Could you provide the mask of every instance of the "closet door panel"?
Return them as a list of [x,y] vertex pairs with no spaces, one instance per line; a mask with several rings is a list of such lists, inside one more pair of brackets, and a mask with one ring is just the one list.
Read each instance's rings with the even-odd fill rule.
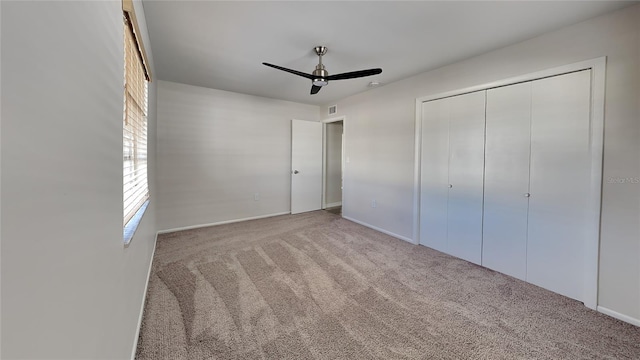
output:
[[442,99],[422,103],[422,132],[421,155],[421,187],[420,210],[420,244],[427,246],[440,251],[446,251],[447,233],[448,172],[449,147],[448,138],[449,116],[448,99]]
[[534,81],[532,87],[531,151],[529,217],[527,252],[527,281],[578,300],[583,299],[584,279],[584,244],[588,228],[588,199],[590,180],[590,70]]
[[526,280],[526,252],[529,181],[531,90],[531,89],[532,82],[519,84],[487,90],[485,168],[483,238],[482,266],[513,276],[522,280]]
[[449,183],[451,187],[449,191],[448,212],[447,216],[448,222],[447,253],[477,264],[481,264],[482,242],[482,218],[484,157],[485,105],[485,90],[449,98],[450,113],[449,122]]

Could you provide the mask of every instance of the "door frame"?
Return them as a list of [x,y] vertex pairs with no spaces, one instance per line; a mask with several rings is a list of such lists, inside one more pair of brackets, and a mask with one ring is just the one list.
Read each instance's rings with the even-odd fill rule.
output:
[[322,161],[322,209],[326,209],[327,204],[326,201],[326,191],[327,183],[326,179],[327,149],[327,124],[330,123],[342,121],[343,125],[342,148],[341,158],[342,166],[342,193],[341,204],[344,212],[345,198],[345,193],[344,180],[346,169],[345,157],[346,127],[346,116],[342,115],[342,116],[335,117],[322,120],[322,136],[323,140]]
[[598,304],[599,248],[600,239],[601,201],[603,174],[604,107],[605,100],[606,56],[596,58],[514,77],[456,90],[415,98],[415,136],[413,214],[414,214],[413,243],[419,244],[420,224],[420,192],[422,121],[422,106],[424,102],[530,81],[590,69],[591,73],[591,107],[590,111],[591,131],[590,145],[591,159],[591,173],[589,199],[590,226],[587,230],[584,265],[584,305],[595,310]]

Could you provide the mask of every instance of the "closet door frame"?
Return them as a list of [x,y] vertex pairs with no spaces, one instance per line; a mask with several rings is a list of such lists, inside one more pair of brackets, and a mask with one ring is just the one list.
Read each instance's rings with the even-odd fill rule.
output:
[[584,273],[584,304],[589,308],[596,310],[598,301],[598,285],[601,206],[603,147],[604,121],[604,110],[606,67],[606,56],[592,59],[523,75],[447,92],[417,98],[415,102],[415,126],[414,179],[413,213],[414,217],[413,242],[419,245],[420,235],[420,191],[422,124],[422,106],[424,102],[525,82],[564,74],[589,69],[591,70],[590,149],[591,157],[591,172],[589,202],[589,218],[591,219],[585,246]]

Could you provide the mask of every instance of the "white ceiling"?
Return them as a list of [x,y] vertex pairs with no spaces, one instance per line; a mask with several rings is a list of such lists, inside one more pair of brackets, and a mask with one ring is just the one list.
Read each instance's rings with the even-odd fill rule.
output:
[[[556,1],[386,2],[353,1],[349,2],[315,2],[173,1],[143,0],[156,70],[155,77],[164,80],[310,104],[325,104],[367,90],[367,84],[373,80],[385,84],[537,36],[543,33],[630,5],[637,2],[607,1]],[[316,95],[310,95],[310,80],[264,66],[262,61],[310,73],[318,61],[312,49],[317,45],[328,46],[328,52],[323,61],[330,74],[379,67],[383,69],[383,74],[360,79],[333,81]]]

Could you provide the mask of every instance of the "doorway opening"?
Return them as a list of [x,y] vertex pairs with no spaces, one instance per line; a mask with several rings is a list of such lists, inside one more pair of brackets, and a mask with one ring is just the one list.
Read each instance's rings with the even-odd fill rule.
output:
[[344,167],[344,117],[340,117],[323,121],[323,183],[322,208],[337,215],[342,215],[343,199],[344,185],[343,187]]

